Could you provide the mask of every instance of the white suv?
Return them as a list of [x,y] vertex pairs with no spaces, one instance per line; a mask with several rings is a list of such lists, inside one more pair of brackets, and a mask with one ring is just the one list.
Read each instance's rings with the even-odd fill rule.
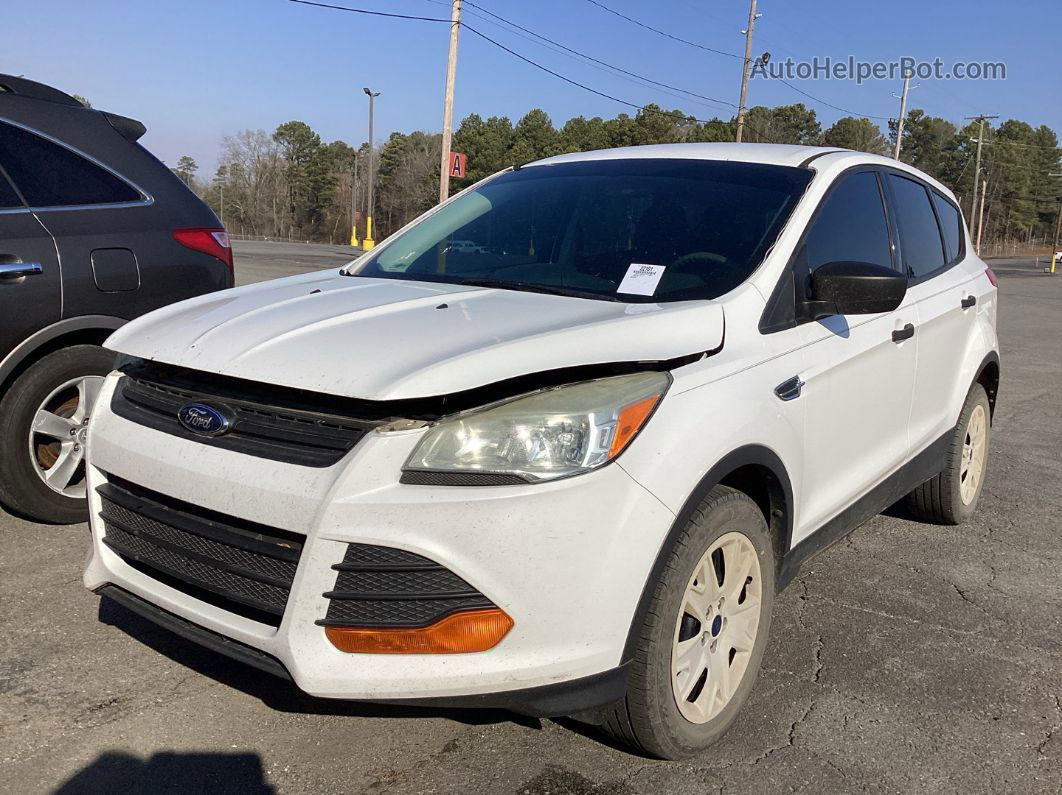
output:
[[[960,523],[973,513],[983,482],[998,373],[995,277],[973,253],[959,209],[947,187],[901,163],[845,150],[769,145],[700,144],[632,148],[559,156],[503,172],[452,198],[342,270],[304,275],[192,299],[130,322],[106,343],[121,355],[93,414],[88,445],[93,544],[84,584],[202,644],[285,677],[316,697],[507,708],[533,715],[580,714],[645,752],[671,758],[693,753],[721,736],[751,692],[766,643],[774,596],[814,554],[906,494],[915,512],[930,521]],[[447,256],[453,239],[472,241],[477,251]]]

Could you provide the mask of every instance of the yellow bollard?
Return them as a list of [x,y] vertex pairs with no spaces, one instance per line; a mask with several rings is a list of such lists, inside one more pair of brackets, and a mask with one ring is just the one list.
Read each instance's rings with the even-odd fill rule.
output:
[[375,243],[372,237],[372,220],[371,216],[366,216],[366,235],[362,242],[361,246],[364,251],[369,251],[374,247]]

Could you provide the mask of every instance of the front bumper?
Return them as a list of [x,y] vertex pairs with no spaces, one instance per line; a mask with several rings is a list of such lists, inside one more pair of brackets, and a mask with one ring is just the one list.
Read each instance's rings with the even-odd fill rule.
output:
[[[101,393],[90,433],[88,479],[93,542],[83,581],[94,592],[114,587],[180,621],[264,654],[308,694],[332,698],[433,703],[438,699],[470,706],[507,706],[536,714],[587,708],[621,695],[624,673],[622,653],[645,580],[674,516],[617,465],[554,483],[473,488],[401,485],[400,469],[422,431],[367,435],[339,464],[324,468],[299,467],[207,446],[150,429],[113,415],[108,408],[118,375],[110,377]],[[179,500],[246,520],[305,534],[305,542],[280,627],[270,626],[204,602],[131,566],[102,543],[101,500],[94,490],[112,475]],[[494,649],[474,654],[432,655],[344,654],[333,647],[315,622],[325,616],[336,575],[332,565],[342,560],[349,542],[394,547],[433,559],[468,582],[514,619],[514,627]],[[558,688],[587,695],[583,700],[552,698],[548,688]]]

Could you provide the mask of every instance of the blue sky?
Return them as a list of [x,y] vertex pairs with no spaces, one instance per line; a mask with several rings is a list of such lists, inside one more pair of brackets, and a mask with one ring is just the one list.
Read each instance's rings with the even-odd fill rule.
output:
[[[362,85],[383,93],[376,105],[376,138],[381,141],[391,130],[440,129],[448,25],[379,18],[294,4],[285,0],[36,0],[32,3],[9,0],[4,11],[0,72],[21,74],[88,97],[94,106],[139,118],[149,127],[143,142],[168,164],[189,153],[211,171],[223,136],[246,128],[271,130],[290,118],[306,121],[327,140],[364,141],[367,111]],[[1024,4],[915,0],[875,3],[840,0],[760,0],[754,52],[770,51],[773,59],[822,57],[891,60],[907,55],[922,59],[1005,61],[1009,73],[1005,81],[921,81],[908,105],[956,121],[980,111],[1049,125],[1062,135],[1062,5],[1056,0],[1032,0]],[[737,102],[741,61],[695,49],[630,24],[583,0],[475,0],[477,5],[589,55],[699,94]],[[454,123],[467,114],[520,116],[531,107],[544,107],[558,126],[572,115],[611,117],[628,108],[563,83],[464,31],[460,42]],[[604,4],[661,29],[719,50],[742,53],[746,0],[601,0]],[[469,15],[465,21],[512,49],[591,87],[638,104],[653,102],[704,118],[731,116],[732,109],[702,105],[607,74]],[[793,84],[834,105],[872,116],[896,116],[899,82],[804,80]],[[811,101],[778,82],[752,81],[749,103],[770,105],[802,101],[815,108],[824,127],[844,113]],[[335,0],[336,4],[426,16],[447,16],[449,4],[433,0]]]

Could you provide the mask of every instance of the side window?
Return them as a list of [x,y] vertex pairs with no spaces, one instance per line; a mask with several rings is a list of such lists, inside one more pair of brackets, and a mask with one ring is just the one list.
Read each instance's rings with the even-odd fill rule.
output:
[[931,193],[932,199],[941,227],[944,239],[946,260],[949,264],[954,262],[962,255],[963,227],[961,216],[957,208],[949,201],[935,191]]
[[810,270],[833,261],[857,261],[892,267],[891,247],[881,193],[876,175],[872,172],[858,172],[843,177],[832,189],[815,218],[805,240],[807,263]]
[[141,198],[140,194],[125,182],[77,154],[39,136],[8,124],[0,123],[0,162],[31,207],[69,206],[87,204],[103,204],[136,201]]
[[9,209],[22,207],[22,203],[6,178],[0,172],[0,209]]
[[918,182],[890,173],[888,177],[895,200],[902,255],[911,277],[917,278],[933,272],[944,267],[945,259],[940,230],[926,188]]

